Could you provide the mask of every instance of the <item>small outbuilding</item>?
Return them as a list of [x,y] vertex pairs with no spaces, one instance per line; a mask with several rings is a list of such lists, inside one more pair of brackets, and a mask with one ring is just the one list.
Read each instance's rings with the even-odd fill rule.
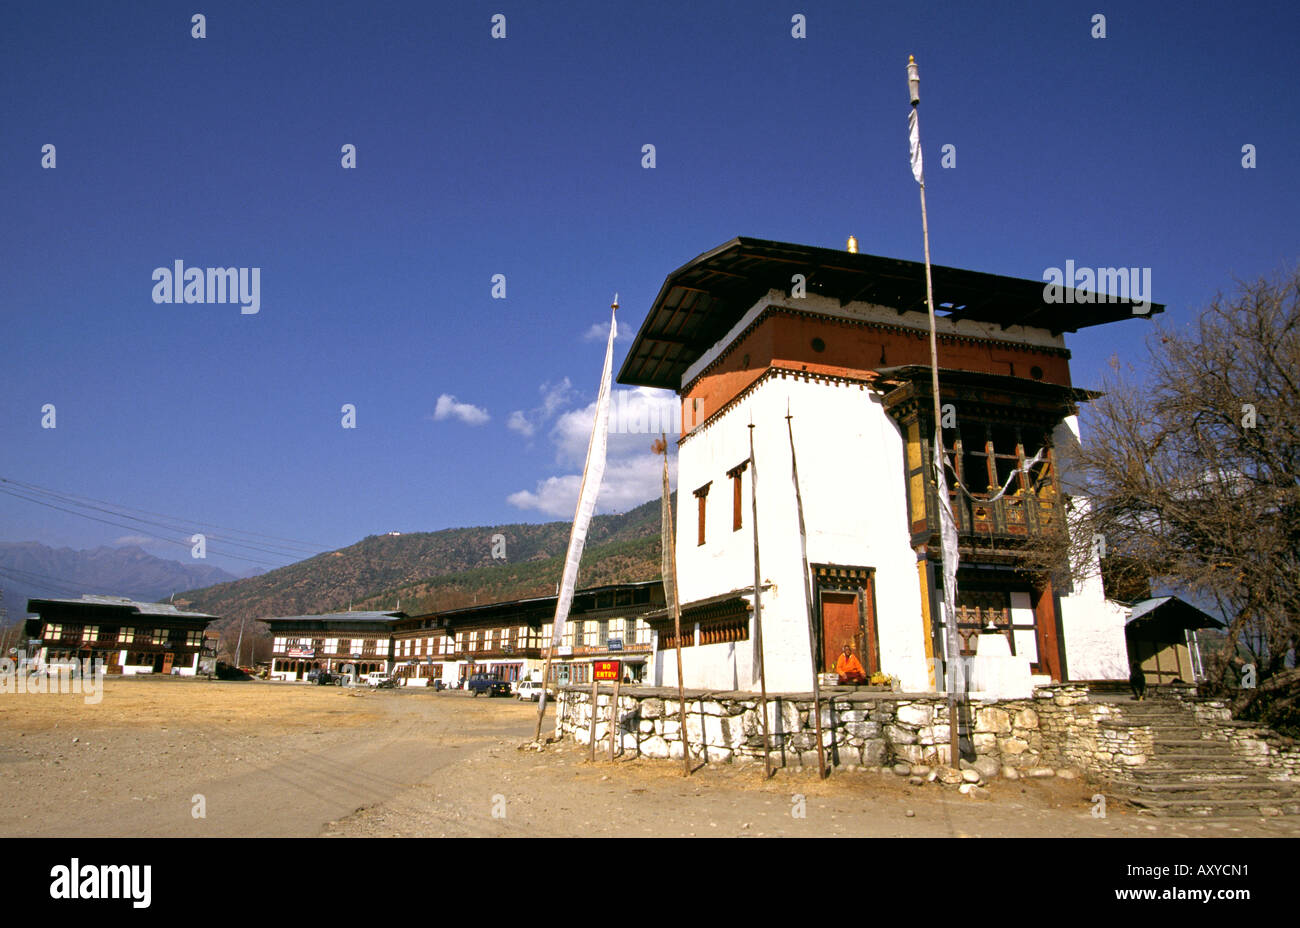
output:
[[1134,604],[1126,621],[1125,629],[1130,665],[1140,666],[1148,685],[1179,683],[1193,684],[1205,677],[1196,632],[1206,628],[1222,628],[1226,623],[1175,596],[1163,596],[1143,600]]

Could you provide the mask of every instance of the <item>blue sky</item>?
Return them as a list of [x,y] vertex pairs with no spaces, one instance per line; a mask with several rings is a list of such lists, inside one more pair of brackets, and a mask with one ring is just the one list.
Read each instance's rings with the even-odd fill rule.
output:
[[[1060,265],[1151,267],[1154,295],[1175,325],[1236,278],[1268,274],[1297,261],[1300,132],[1295,4],[1004,4],[696,3],[308,3],[7,3],[0,15],[0,297],[6,363],[0,367],[0,477],[218,525],[339,547],[372,533],[569,517],[604,345],[594,334],[618,290],[623,333],[634,334],[667,272],[737,234],[837,248],[853,233],[865,253],[920,260],[919,199],[907,164],[906,56],[921,66],[932,253],[936,263],[1034,279]],[[261,311],[246,315],[234,304],[154,304],[152,272],[179,259],[189,266],[260,267]],[[0,495],[0,539],[90,547],[138,534]],[[1146,324],[1133,322],[1069,336],[1076,384],[1096,385],[1110,355],[1141,365]],[[654,495],[656,472],[643,435],[616,440],[602,510],[625,509]],[[254,565],[212,541],[207,562],[238,571]],[[792,38],[792,14],[807,15],[807,39]],[[357,169],[342,169],[340,147],[356,145]],[[206,15],[206,39],[190,36],[194,11]],[[492,299],[492,275],[506,274],[506,300]],[[343,403],[355,404],[357,429],[341,428]],[[506,38],[490,37],[492,14],[506,15]],[[956,168],[940,168],[942,145],[956,145]],[[151,542],[150,551],[185,558],[184,547]],[[1256,145],[1258,167],[1242,168],[1242,145]],[[41,429],[43,405],[55,405],[57,428]],[[56,145],[56,168],[41,168],[44,144]],[[640,166],[645,143],[656,145],[656,168]],[[1106,15],[1106,38],[1091,38],[1096,12]]]

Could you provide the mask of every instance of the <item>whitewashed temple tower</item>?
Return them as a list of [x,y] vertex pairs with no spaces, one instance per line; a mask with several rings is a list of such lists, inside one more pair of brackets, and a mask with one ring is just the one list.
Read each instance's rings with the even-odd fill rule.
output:
[[[920,263],[740,237],[701,255],[667,276],[617,378],[624,384],[672,389],[681,397],[683,432],[679,439],[677,548],[687,686],[755,690],[749,425],[754,424],[763,587],[762,614],[769,690],[802,692],[811,686],[808,622],[786,415],[792,415],[812,572],[817,667],[828,668],[846,640],[853,644],[867,669],[897,676],[909,692],[933,691],[942,686],[944,629],[931,446],[933,432],[924,269]],[[952,488],[961,551],[957,611],[963,654],[973,653],[978,630],[993,621],[1039,680],[1123,679],[1128,676],[1123,609],[1105,599],[1098,575],[1062,584],[1016,568],[1017,552],[1049,518],[1062,518],[1063,497],[1056,456],[1078,438],[1077,405],[1092,395],[1072,386],[1063,332],[1141,317],[1130,303],[1046,303],[1043,282],[935,266],[933,272],[937,317],[941,399],[956,415],[944,438],[970,496]],[[675,683],[675,660],[657,659],[656,683]],[[655,625],[660,653],[673,645],[670,622]],[[1008,494],[987,500],[1015,474]]]

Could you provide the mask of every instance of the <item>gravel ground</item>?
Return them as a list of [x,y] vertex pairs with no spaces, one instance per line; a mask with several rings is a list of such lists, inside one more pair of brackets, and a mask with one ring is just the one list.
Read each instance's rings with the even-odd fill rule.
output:
[[521,751],[535,727],[536,705],[449,692],[370,691],[260,682],[231,683],[141,678],[108,680],[102,702],[89,706],[77,695],[0,695],[0,836],[675,836],[706,837],[816,836],[931,837],[1027,836],[1090,837],[1299,836],[1297,819],[1159,820],[1112,799],[1104,819],[1092,816],[1094,787],[1080,781],[996,781],[982,800],[934,785],[910,786],[903,778],[867,771],[837,772],[826,782],[804,772],[782,772],[765,782],[761,765],[719,765],[683,778],[681,762],[635,759],[587,761],[587,748],[566,744]]

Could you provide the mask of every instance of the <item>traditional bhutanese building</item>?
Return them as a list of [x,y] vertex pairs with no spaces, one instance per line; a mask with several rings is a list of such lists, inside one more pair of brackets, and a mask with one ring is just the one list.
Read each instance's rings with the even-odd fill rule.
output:
[[[844,643],[851,643],[868,671],[891,674],[910,692],[942,688],[944,640],[937,501],[931,456],[934,430],[924,264],[740,237],[701,255],[667,277],[617,378],[622,384],[672,389],[681,398],[683,431],[678,442],[677,575],[683,611],[684,678],[687,686],[756,690],[753,583],[751,423],[757,470],[764,648],[769,691],[807,691],[814,668],[829,670]],[[963,655],[974,655],[977,632],[991,621],[1005,636],[1013,655],[1027,659],[1035,681],[1127,678],[1124,608],[1104,598],[1099,572],[1058,585],[1046,575],[1019,569],[1017,556],[1049,520],[1063,518],[1065,499],[1058,457],[1078,439],[1077,406],[1093,395],[1072,385],[1064,333],[1138,316],[1130,302],[1047,304],[1043,282],[933,267],[944,440],[967,496],[948,473],[961,550],[956,611]],[[788,426],[793,430],[807,534],[813,632],[811,644]],[[669,620],[656,615],[655,684],[676,683]],[[1010,477],[1007,495],[991,499]]]
[[[552,634],[556,595],[472,606],[415,616],[397,623],[394,641],[395,673],[409,685],[427,685],[435,679],[450,687],[460,686],[474,673],[484,673],[512,683],[527,679],[540,680]],[[646,616],[664,605],[661,580],[597,586],[576,591],[565,631],[552,662],[551,683],[589,683],[593,660],[619,660],[626,678],[638,682],[648,677],[647,666],[653,655],[651,629]]]
[[350,611],[341,613],[274,617],[262,619],[269,625],[273,640],[271,679],[290,681],[305,680],[314,669],[342,673],[347,666],[356,674],[391,671],[393,634],[396,623],[407,616],[404,612]]
[[198,672],[201,658],[212,654],[205,646],[205,629],[219,617],[201,613],[184,611],[170,604],[138,602],[124,597],[104,595],[84,595],[77,599],[30,599],[26,609],[39,616],[26,623],[27,638],[41,642],[35,663],[38,668],[58,661],[77,660],[103,661],[106,674],[130,675],[155,673],[193,676]]
[[[551,636],[557,597],[547,596],[485,604],[410,616],[403,612],[353,611],[329,614],[264,618],[273,636],[272,680],[301,681],[314,669],[340,673],[350,665],[357,675],[372,672],[391,673],[405,686],[428,686],[437,681],[448,687],[460,687],[473,673],[486,673],[511,683],[530,678],[539,680]],[[648,676],[647,666],[653,656],[651,628],[646,618],[665,604],[661,580],[597,586],[576,591],[563,641],[558,642],[551,669],[552,682],[589,682],[593,660],[619,660],[628,679],[639,682]]]

